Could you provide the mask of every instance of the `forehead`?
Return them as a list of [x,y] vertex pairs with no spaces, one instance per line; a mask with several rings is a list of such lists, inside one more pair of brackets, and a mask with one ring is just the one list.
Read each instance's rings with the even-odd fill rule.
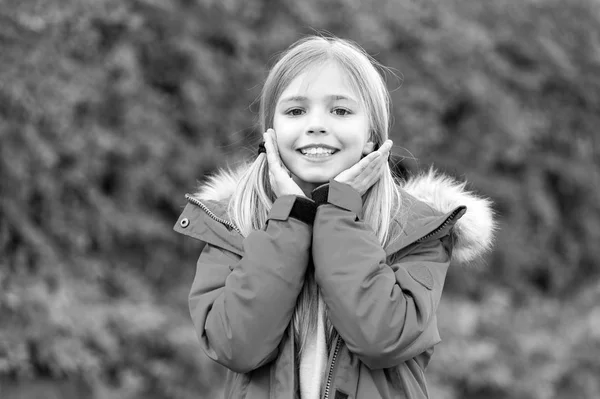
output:
[[335,95],[340,95],[350,97],[357,99],[357,94],[353,88],[350,78],[347,72],[335,62],[327,62],[327,63],[313,66],[296,76],[284,90],[280,98],[291,96],[320,97]]

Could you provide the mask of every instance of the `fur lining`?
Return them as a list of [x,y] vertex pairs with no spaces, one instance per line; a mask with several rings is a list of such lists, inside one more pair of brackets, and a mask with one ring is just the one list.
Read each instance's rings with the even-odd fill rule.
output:
[[[402,187],[408,193],[441,213],[450,212],[458,206],[463,205],[467,207],[467,212],[456,223],[454,227],[455,241],[452,258],[459,263],[468,263],[476,260],[491,249],[496,225],[490,199],[479,196],[465,189],[467,182],[460,182],[450,177],[437,172],[432,168],[428,171],[410,177]],[[237,187],[237,183],[251,163],[241,163],[235,168],[220,169],[204,183],[200,185],[199,190],[194,196],[200,199],[214,200],[218,201],[223,200],[231,196]]]
[[409,179],[403,187],[405,191],[437,210],[443,213],[449,212],[461,205],[467,206],[467,210],[463,217],[457,221],[454,227],[455,243],[452,258],[460,263],[467,263],[475,260],[492,248],[493,236],[496,226],[490,200],[479,196],[465,189],[467,182],[459,182],[448,176],[438,173],[431,167],[428,172],[422,173]]
[[227,169],[219,168],[217,172],[213,175],[209,176],[205,182],[200,184],[197,192],[193,196],[201,200],[202,199],[219,201],[229,198],[234,192],[237,187],[238,183],[243,175],[249,167],[251,163],[242,163],[233,169],[228,167]]

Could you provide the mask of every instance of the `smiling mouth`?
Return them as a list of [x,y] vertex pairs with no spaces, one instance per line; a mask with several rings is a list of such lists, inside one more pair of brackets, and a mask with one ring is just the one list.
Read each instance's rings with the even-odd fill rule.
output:
[[300,154],[306,157],[313,158],[324,158],[329,157],[338,152],[340,151],[338,150],[313,151],[309,150],[305,151],[306,150],[297,150]]

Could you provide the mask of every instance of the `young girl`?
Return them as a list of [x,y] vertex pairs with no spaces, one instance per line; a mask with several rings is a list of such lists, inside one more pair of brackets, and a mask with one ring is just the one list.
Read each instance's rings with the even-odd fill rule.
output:
[[300,398],[305,399],[328,398],[428,398],[424,372],[439,338],[435,315],[450,262],[469,262],[490,248],[494,226],[489,201],[464,190],[464,185],[432,172],[403,181],[395,177],[387,161],[392,143],[388,140],[389,96],[376,62],[357,45],[337,38],[308,37],[291,46],[270,71],[261,94],[260,120],[264,141],[255,160],[232,171],[220,171],[191,196],[174,229],[206,243],[200,256],[189,299],[190,311],[202,349],[210,358],[229,369],[224,390],[224,398]]

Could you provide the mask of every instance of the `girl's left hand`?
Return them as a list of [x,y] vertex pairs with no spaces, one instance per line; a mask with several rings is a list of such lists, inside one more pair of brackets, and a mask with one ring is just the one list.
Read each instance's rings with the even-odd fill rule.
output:
[[381,176],[384,164],[387,163],[389,152],[393,144],[392,140],[388,140],[376,151],[372,152],[363,158],[356,164],[337,175],[334,179],[339,182],[344,183],[349,185],[359,192],[362,197],[366,192]]

